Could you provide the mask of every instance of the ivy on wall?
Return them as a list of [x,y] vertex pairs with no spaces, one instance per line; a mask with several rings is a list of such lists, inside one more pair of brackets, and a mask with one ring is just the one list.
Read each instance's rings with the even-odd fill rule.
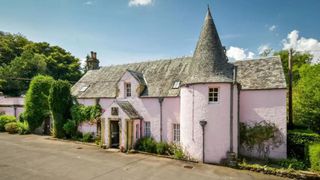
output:
[[256,149],[258,153],[261,158],[267,158],[269,154],[271,149],[279,147],[284,141],[282,133],[280,131],[277,126],[273,123],[265,121],[260,121],[262,122],[256,122],[252,124],[240,123],[240,141],[241,147],[251,152]]
[[78,124],[82,123],[80,122],[88,121],[93,122],[97,120],[101,115],[102,113],[102,109],[100,105],[89,106],[85,106],[80,104],[76,104],[72,106],[71,110],[71,114],[72,120],[73,120]]

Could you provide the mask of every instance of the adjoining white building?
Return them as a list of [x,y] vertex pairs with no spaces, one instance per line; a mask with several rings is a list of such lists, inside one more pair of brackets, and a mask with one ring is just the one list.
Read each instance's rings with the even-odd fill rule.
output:
[[[258,59],[229,62],[224,48],[221,43],[218,33],[209,9],[193,56],[167,60],[162,60],[111,66],[99,68],[99,61],[93,51],[87,61],[89,71],[72,87],[72,94],[76,96],[79,102],[85,105],[92,105],[99,103],[103,109],[102,120],[101,124],[81,124],[80,131],[100,133],[104,144],[108,147],[112,147],[128,149],[132,148],[136,140],[143,136],[152,136],[155,140],[180,143],[184,149],[192,158],[209,163],[220,163],[230,151],[238,154],[239,144],[239,122],[253,122],[268,121],[276,124],[284,136],[286,136],[286,84],[280,57],[269,57]],[[277,148],[271,150],[269,157],[274,158],[286,158],[286,137],[283,144]]]

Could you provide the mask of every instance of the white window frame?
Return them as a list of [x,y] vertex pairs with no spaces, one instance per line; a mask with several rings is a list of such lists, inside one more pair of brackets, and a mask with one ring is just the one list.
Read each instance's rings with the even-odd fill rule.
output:
[[180,124],[179,123],[175,123],[174,125],[173,123],[173,141],[177,143],[181,142],[180,141]]
[[149,121],[145,121],[144,124],[144,136],[147,137],[151,137],[151,122]]
[[[220,99],[220,88],[218,87],[209,87],[208,90],[208,102],[211,103],[219,103]],[[210,91],[212,88],[212,92]],[[215,91],[216,90],[218,91]],[[210,100],[211,99],[213,100]]]
[[125,83],[125,97],[131,97],[132,95],[132,88],[131,83]]

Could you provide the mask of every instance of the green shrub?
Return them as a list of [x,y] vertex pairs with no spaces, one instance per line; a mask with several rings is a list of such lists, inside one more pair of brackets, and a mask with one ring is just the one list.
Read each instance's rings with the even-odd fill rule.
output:
[[11,123],[7,123],[5,126],[5,131],[9,133],[10,134],[14,134],[18,132],[18,127],[17,122],[9,122]]
[[48,99],[49,101],[49,106],[52,114],[53,122],[53,136],[58,138],[62,138],[65,137],[65,131],[63,130],[64,124],[68,121],[66,120],[71,118],[70,110],[72,106],[72,99],[70,91],[71,86],[69,82],[61,80],[57,80],[52,83],[50,90]]
[[309,145],[309,157],[311,168],[312,169],[316,171],[320,171],[320,143],[315,144]]
[[156,143],[156,150],[157,154],[166,155],[170,155],[169,152],[169,144],[165,142],[158,142],[160,143]]
[[63,129],[65,132],[67,137],[70,138],[75,136],[77,132],[77,126],[75,121],[73,120],[69,120],[68,122],[63,125]]
[[72,106],[71,110],[71,114],[72,120],[73,120],[78,124],[85,121],[90,121],[95,120],[101,116],[102,110],[100,106],[101,105],[87,106],[82,105],[78,104],[76,104]]
[[16,122],[16,118],[14,116],[6,115],[1,115],[0,118],[0,132],[3,131],[5,131],[5,126],[7,123]]
[[33,78],[31,82],[28,90],[26,94],[25,103],[25,110],[23,114],[25,114],[23,116],[24,120],[28,122],[28,125],[31,131],[33,131],[37,128],[40,127],[45,119],[49,118],[50,114],[48,99],[49,92],[51,85],[54,80],[51,76],[46,76],[38,75]]
[[311,144],[315,143],[320,142],[320,135],[312,132],[313,131],[299,130],[289,130],[288,133],[288,157],[293,158],[294,158],[305,161],[307,164],[308,162],[308,152],[307,154],[308,145]]
[[85,142],[93,142],[94,138],[93,140],[93,136],[92,133],[85,133],[84,135],[83,133],[82,141]]
[[135,145],[135,149],[141,151],[152,153],[156,153],[157,151],[157,144],[155,140],[151,137],[144,137],[137,140],[137,141]]
[[298,160],[293,158],[294,159],[286,159],[274,162],[276,163],[274,164],[276,164],[282,167],[290,169],[303,170],[307,168],[304,162]]
[[172,144],[170,147],[170,152],[174,155],[172,156],[176,159],[187,159],[187,158],[181,146],[177,144]]
[[18,129],[18,133],[21,135],[29,134],[30,133],[28,125],[26,122],[17,122]]

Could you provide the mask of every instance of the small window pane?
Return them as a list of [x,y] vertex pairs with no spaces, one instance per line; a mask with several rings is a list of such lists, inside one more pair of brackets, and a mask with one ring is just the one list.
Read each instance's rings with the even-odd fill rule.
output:
[[180,142],[180,124],[173,124],[173,141],[176,142]]
[[127,83],[124,85],[126,85],[125,89],[126,87],[126,97],[131,97],[131,83]]
[[209,102],[218,102],[219,100],[219,88],[209,88],[208,99]]
[[144,122],[144,133],[145,137],[151,137],[151,123],[149,122]]
[[111,115],[116,116],[120,113],[118,113],[118,108],[116,107],[112,107],[111,110]]

